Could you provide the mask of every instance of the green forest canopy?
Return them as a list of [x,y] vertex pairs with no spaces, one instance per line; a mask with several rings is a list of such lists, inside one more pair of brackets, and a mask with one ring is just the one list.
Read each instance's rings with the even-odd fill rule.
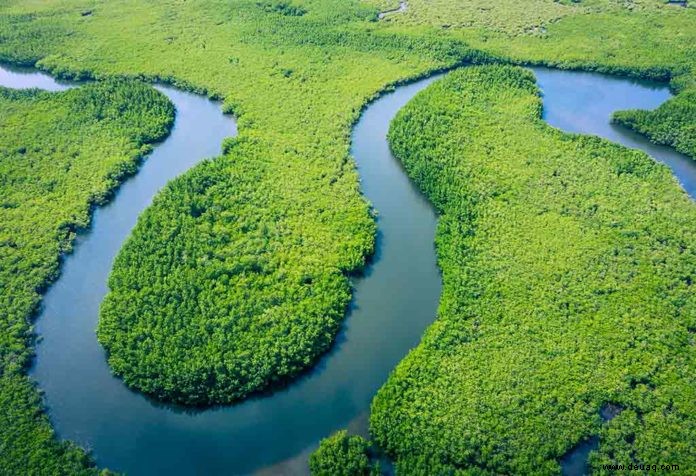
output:
[[[441,213],[436,238],[439,264],[443,273],[443,292],[436,322],[428,329],[420,345],[399,364],[372,404],[371,430],[376,442],[395,458],[400,474],[449,474],[470,468],[496,474],[558,474],[558,458],[589,435],[600,434],[599,452],[590,460],[597,471],[604,464],[679,462],[681,467],[694,468],[696,456],[692,443],[696,437],[693,332],[696,322],[696,298],[692,284],[696,277],[696,208],[666,167],[641,152],[617,146],[599,138],[562,133],[542,122],[540,94],[531,71],[508,66],[469,67],[452,73],[416,96],[396,117],[389,132],[389,143],[409,174]],[[602,425],[600,409],[611,402],[624,410],[612,420]]]
[[[537,1],[534,5],[504,2],[474,6],[487,11],[473,15],[461,5],[443,15],[452,21],[441,22],[443,3],[410,1],[408,11],[377,21],[377,6],[396,3],[382,1],[304,0],[259,2],[255,0],[159,0],[145,3],[129,0],[98,2],[92,0],[7,1],[0,8],[0,60],[39,66],[60,75],[87,76],[133,75],[166,80],[183,87],[223,98],[227,109],[239,116],[239,138],[230,143],[224,156],[195,168],[169,186],[143,217],[119,258],[99,337],[111,352],[111,364],[130,384],[166,399],[195,403],[236,399],[277,379],[286,379],[308,364],[329,345],[339,325],[350,295],[347,273],[362,266],[373,247],[375,227],[369,209],[359,194],[358,178],[348,152],[350,127],[367,101],[389,84],[468,61],[533,62],[672,80],[685,93],[693,82],[696,35],[694,9],[666,5],[656,0],[618,3],[605,0],[573,2]],[[188,382],[182,389],[166,390],[183,382],[173,342],[152,332],[151,323],[123,300],[141,283],[145,288],[138,297],[172,327],[178,323],[169,309],[174,302],[189,310],[199,298],[207,311],[192,314],[192,323],[201,324],[205,315],[222,316],[209,324],[191,326],[193,332],[174,337],[196,346],[202,336],[214,336],[216,344],[237,346],[231,356],[217,356],[207,368],[212,380]],[[144,375],[136,360],[144,349],[134,346],[133,335],[109,329],[117,319],[135,323],[155,338],[160,363],[168,372],[159,382]],[[271,340],[278,334],[288,333],[289,350],[276,361],[245,359],[244,349],[253,338],[265,343],[263,357],[276,356]],[[178,257],[190,250],[196,258],[174,265],[148,256],[142,277],[132,276],[140,252],[159,246]],[[181,224],[180,239],[169,243],[155,231]],[[223,297],[212,295],[220,287],[231,288],[230,282],[249,289]],[[238,309],[247,327],[239,333],[232,309]],[[158,283],[156,275],[164,271],[176,277],[169,283]],[[200,260],[211,260],[212,273],[200,273]],[[244,376],[229,372],[228,362],[240,363]],[[190,291],[181,303],[174,300],[181,285]],[[679,128],[689,130],[688,115],[680,115]],[[191,365],[201,365],[203,350],[191,359]],[[187,213],[172,218],[167,206]],[[288,317],[274,326],[271,316]],[[233,327],[239,338],[230,340]]]
[[317,476],[369,476],[381,474],[379,465],[372,461],[372,456],[368,442],[360,436],[349,436],[346,431],[342,430],[322,440],[318,449],[311,454],[309,464],[311,474]]
[[150,149],[150,144],[166,136],[174,120],[174,107],[166,97],[149,86],[134,81],[112,80],[58,93],[49,93],[36,90],[14,91],[0,87],[0,409],[0,474],[56,474],[62,472],[77,474],[90,464],[82,451],[70,445],[55,441],[47,418],[41,411],[40,396],[25,374],[31,355],[32,340],[30,318],[39,304],[41,291],[58,276],[61,253],[69,251],[76,232],[89,226],[92,207],[105,201],[124,178],[135,172],[139,161]]

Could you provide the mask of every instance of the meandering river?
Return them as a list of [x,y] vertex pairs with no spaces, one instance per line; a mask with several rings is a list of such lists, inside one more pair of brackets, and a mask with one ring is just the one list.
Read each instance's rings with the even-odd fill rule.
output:
[[[400,87],[370,104],[353,130],[352,151],[360,172],[362,191],[378,212],[379,231],[376,255],[364,275],[354,280],[354,301],[334,349],[322,358],[314,370],[285,389],[232,406],[198,411],[159,404],[126,388],[120,380],[112,376],[95,335],[99,306],[106,292],[106,283],[113,259],[141,213],[164,184],[203,159],[217,155],[222,139],[235,133],[235,121],[222,115],[219,104],[166,86],[156,86],[176,104],[177,116],[173,131],[144,162],[137,175],[125,182],[111,202],[95,211],[91,230],[79,236],[73,253],[65,258],[60,278],[47,290],[35,328],[41,339],[31,374],[42,388],[51,419],[60,437],[73,440],[91,450],[98,464],[133,475],[160,474],[301,474],[307,471],[306,458],[321,438],[347,425],[353,432],[365,434],[370,400],[395,366],[416,343],[435,315],[441,287],[433,243],[436,217],[432,207],[413,186],[385,142],[389,123],[399,109],[436,78],[430,78]],[[611,111],[630,108],[654,108],[670,96],[665,86],[589,74],[535,68],[544,96],[545,119],[552,125],[569,131],[597,134],[632,147],[640,148],[671,167],[688,194],[696,195],[696,163],[666,147],[655,146],[632,133],[608,124]],[[0,68],[0,85],[16,88],[37,87],[56,91],[69,87],[40,72]],[[582,465],[565,472],[582,472]]]

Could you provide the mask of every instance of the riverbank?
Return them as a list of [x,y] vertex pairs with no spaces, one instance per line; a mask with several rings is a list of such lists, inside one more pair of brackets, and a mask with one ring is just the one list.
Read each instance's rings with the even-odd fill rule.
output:
[[[435,220],[431,207],[405,177],[391,155],[385,138],[390,119],[415,93],[432,81],[432,77],[383,96],[365,112],[355,130],[353,153],[363,176],[363,189],[373,205],[380,209],[377,252],[364,276],[354,281],[355,296],[349,321],[336,346],[315,369],[287,390],[230,407],[198,411],[157,404],[127,389],[121,380],[112,375],[94,336],[99,307],[113,259],[139,213],[167,178],[183,170],[170,167],[174,162],[196,160],[196,155],[189,154],[198,146],[215,147],[229,131],[229,125],[214,105],[196,110],[208,103],[205,99],[164,88],[180,112],[171,138],[156,149],[134,181],[125,184],[113,204],[96,212],[93,229],[79,241],[74,253],[65,260],[60,280],[46,294],[36,329],[41,339],[32,376],[38,380],[61,438],[68,438],[91,448],[98,464],[133,474],[168,471],[174,474],[188,474],[205,464],[206,471],[219,472],[231,467],[243,473],[275,464],[317,443],[321,437],[354,421],[363,421],[354,428],[366,432],[366,413],[370,400],[391,369],[416,342],[432,318],[441,287],[432,246]],[[122,445],[133,434],[139,434],[139,445]],[[388,344],[377,342],[384,333],[393,336]],[[39,72],[26,81],[48,80]],[[404,328],[403,315],[410,315],[409,326]],[[414,260],[404,263],[402,256],[415,256]],[[305,471],[306,461],[301,461],[299,471]],[[218,451],[222,442],[226,442],[224,452]]]
[[[365,250],[372,250],[374,229],[367,205],[362,200],[349,151],[350,129],[366,101],[388,85],[437,69],[450,67],[467,59],[489,61],[494,52],[510,53],[510,60],[544,62],[566,67],[623,70],[643,75],[666,78],[682,71],[689,59],[688,38],[671,32],[693,32],[688,10],[682,17],[670,12],[596,12],[569,23],[552,24],[544,36],[499,34],[487,28],[461,28],[467,31],[449,35],[440,28],[402,26],[397,22],[415,12],[414,8],[392,18],[395,22],[375,22],[377,10],[357,2],[331,1],[291,8],[271,2],[236,2],[229,5],[188,2],[173,12],[167,3],[136,4],[117,0],[94,7],[86,17],[76,4],[29,4],[19,1],[6,3],[0,14],[0,30],[5,38],[0,50],[2,58],[34,64],[58,74],[106,76],[124,74],[166,78],[226,99],[226,108],[239,114],[245,147],[232,150],[232,172],[205,177],[234,189],[231,177],[253,176],[257,180],[248,187],[272,190],[270,200],[282,210],[290,210],[289,220],[254,193],[249,195],[252,205],[246,208],[220,200],[207,207],[212,226],[227,227],[226,217],[242,215],[246,221],[253,221],[256,208],[268,229],[273,230],[278,222],[288,223],[279,239],[273,234],[263,246],[272,262],[287,261],[288,242],[297,256],[306,257],[307,270],[324,272],[324,267],[343,266],[341,273],[355,272],[366,261]],[[251,249],[260,244],[257,234],[235,236],[242,249]],[[206,195],[197,192],[189,199],[182,196],[180,202],[194,211]],[[258,263],[240,260],[229,263],[233,269],[256,268]],[[509,5],[488,4],[494,17]],[[265,172],[260,175],[240,164],[258,164]],[[203,278],[204,286],[217,287],[216,276]],[[343,226],[345,221],[365,225],[355,230]],[[206,257],[214,255],[216,247],[204,247]],[[276,304],[278,296],[270,295],[267,302]],[[218,302],[220,310],[230,307],[227,302]],[[326,309],[335,309],[336,302],[329,302]]]
[[[174,122],[174,108],[164,95],[139,82],[112,80],[74,90],[49,93],[36,90],[22,91],[0,88],[0,171],[2,175],[0,217],[0,375],[0,400],[3,410],[0,414],[1,472],[9,474],[69,472],[73,474],[96,472],[82,450],[71,443],[57,441],[42,408],[41,398],[34,384],[25,376],[32,356],[35,335],[30,324],[31,317],[39,307],[43,291],[59,277],[62,257],[71,251],[78,233],[91,229],[94,208],[109,202],[122,183],[139,169],[140,162],[152,149],[152,145],[167,136]],[[1,70],[0,83],[13,87],[22,86],[22,72]],[[63,90],[64,84],[28,83],[50,87],[54,90]]]
[[[677,185],[669,170],[645,155],[593,137],[570,135],[551,128],[541,121],[541,99],[533,76],[525,70],[501,66],[462,69],[422,93],[400,112],[390,130],[390,144],[408,172],[441,212],[437,235],[438,262],[443,271],[443,292],[436,320],[417,347],[396,368],[372,405],[371,430],[377,443],[396,459],[397,469],[405,473],[446,472],[469,467],[510,474],[558,474],[560,457],[589,435],[600,434],[599,451],[591,458],[592,467],[640,461],[681,461],[690,468],[695,455],[679,442],[692,440],[693,403],[687,396],[694,383],[689,371],[693,357],[687,336],[696,301],[690,288],[696,262],[690,249],[696,222],[694,203]],[[608,423],[602,424],[600,409],[609,402],[625,409]]]

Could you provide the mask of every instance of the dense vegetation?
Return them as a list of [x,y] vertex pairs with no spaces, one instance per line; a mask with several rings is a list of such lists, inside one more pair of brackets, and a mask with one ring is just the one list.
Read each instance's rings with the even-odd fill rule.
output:
[[319,448],[310,455],[309,463],[311,474],[315,476],[369,476],[381,474],[378,463],[374,462],[369,443],[363,438],[359,436],[348,436],[346,431],[340,431],[321,441]]
[[[572,135],[550,128],[540,118],[541,102],[532,72],[511,66],[486,66],[457,70],[418,95],[396,116],[389,133],[390,144],[412,178],[436,206],[441,215],[436,240],[444,288],[436,322],[428,330],[420,345],[400,363],[372,404],[371,429],[376,441],[396,459],[400,474],[445,474],[470,469],[498,474],[555,474],[560,470],[556,460],[585,437],[599,432],[601,440],[592,464],[678,462],[689,469],[696,465],[696,452],[690,443],[696,438],[696,412],[693,335],[696,315],[696,209],[666,168],[639,151],[626,149],[595,137]],[[606,402],[621,406],[623,411],[604,426],[598,412]]]
[[[239,116],[239,138],[227,144],[225,155],[198,167],[169,186],[143,216],[119,259],[111,281],[113,292],[105,302],[100,338],[110,352],[110,364],[132,385],[163,398],[192,403],[230,401],[308,366],[331,343],[350,295],[348,273],[360,267],[373,248],[374,224],[367,205],[359,195],[358,178],[348,153],[349,128],[367,101],[390,84],[470,60],[481,62],[494,58],[516,62],[533,62],[663,78],[689,76],[696,34],[694,9],[663,5],[661,0],[616,3],[608,0],[509,2],[460,2],[444,16],[435,13],[452,3],[410,0],[408,10],[378,21],[377,8],[393,8],[397,1],[317,0],[211,0],[181,1],[7,0],[0,7],[0,60],[39,66],[60,75],[84,77],[121,74],[158,78],[224,99],[226,108]],[[164,374],[156,380],[138,359],[151,351],[159,357],[149,360]],[[151,316],[125,301],[134,297]],[[127,326],[136,329],[148,338],[140,341]],[[190,346],[190,354],[176,347],[181,344]],[[171,311],[175,305],[185,310],[181,315]],[[260,351],[249,344],[258,340]],[[163,328],[153,326],[155,316]]]
[[[349,273],[362,267],[373,246],[375,226],[367,205],[359,193],[357,175],[348,156],[348,128],[365,101],[388,82],[415,71],[480,57],[460,43],[433,38],[422,40],[336,30],[336,9],[312,4],[304,15],[289,15],[264,5],[240,3],[236,13],[247,20],[239,31],[211,26],[211,30],[224,32],[248,47],[225,58],[225,67],[240,83],[224,83],[227,107],[239,114],[240,137],[225,144],[225,156],[195,168],[167,186],[142,217],[117,259],[109,284],[111,291],[103,305],[98,334],[115,372],[129,385],[162,400],[199,405],[227,403],[287,379],[309,366],[333,341],[350,300]],[[340,8],[356,22],[368,23],[373,11],[356,5]],[[207,11],[201,22],[233,22],[226,11]],[[162,31],[179,30],[178,22],[202,13],[192,10],[171,22],[159,23]],[[344,83],[320,84],[340,69],[351,74]],[[379,73],[358,79],[356,71],[373,65]],[[279,30],[276,36],[253,35],[260,26]],[[253,76],[241,64],[262,68]],[[182,38],[174,51],[191,42]],[[49,66],[56,59],[51,56],[41,63]],[[96,9],[92,16],[95,21],[101,14]],[[108,22],[119,21],[109,14]],[[267,50],[276,51],[269,59]]]
[[[230,150],[245,155],[245,160],[232,162],[225,159],[209,162],[169,184],[140,219],[135,230],[117,258],[109,283],[112,290],[103,303],[98,338],[110,355],[109,362],[116,373],[123,376],[126,383],[159,398],[190,404],[224,403],[243,396],[272,382],[302,370],[331,345],[350,299],[349,286],[343,273],[359,266],[370,249],[373,226],[363,210],[345,211],[339,216],[346,239],[321,253],[326,266],[316,266],[314,255],[308,252],[330,236],[331,226],[314,223],[315,235],[302,228],[303,210],[312,210],[298,192],[292,201],[269,187],[257,187],[266,179],[270,166],[254,153],[253,144],[238,142]],[[337,180],[332,188],[335,194],[345,194],[351,189]],[[319,202],[329,208],[329,195]]]
[[553,64],[559,67],[578,67],[618,72],[635,73],[657,77],[693,73],[696,11],[694,7],[685,8],[667,4],[661,0],[644,0],[620,2],[609,0],[562,0],[558,1],[534,0],[519,2],[508,0],[491,3],[484,0],[409,0],[409,9],[399,15],[390,16],[384,22],[389,25],[387,31],[427,25],[446,31],[451,37],[462,39],[472,46],[515,61]]
[[[646,58],[633,52],[645,52],[632,35],[617,42],[596,42],[593,30],[580,39],[577,32],[545,35],[543,48],[532,46],[540,38],[516,27],[514,34],[478,22],[475,29],[449,28],[450,32],[412,27],[406,20],[427,10],[414,3],[405,14],[377,23],[377,10],[364,3],[331,1],[259,2],[253,0],[184,2],[169,0],[145,4],[125,0],[95,4],[89,0],[55,2],[10,2],[0,17],[0,57],[16,62],[33,63],[59,74],[78,76],[131,73],[157,77],[225,98],[226,107],[239,116],[240,138],[229,145],[225,157],[201,166],[169,187],[142,219],[117,262],[100,325],[100,339],[110,353],[110,364],[129,384],[163,399],[196,404],[227,402],[291,376],[307,366],[332,342],[350,297],[347,274],[361,266],[373,247],[374,225],[365,202],[359,196],[357,177],[347,154],[349,127],[366,101],[387,84],[467,60],[486,61],[492,57],[471,49],[462,39],[515,61],[526,59],[620,69],[664,78],[690,61],[682,39],[658,30]],[[658,18],[676,29],[692,21],[691,9],[667,10],[650,3],[630,20],[644,22]],[[612,18],[626,14],[608,3],[570,16],[602,23],[605,12]],[[592,48],[567,48],[568,43],[591,42]],[[633,32],[636,26],[627,20],[620,31]],[[472,32],[487,29],[486,41]],[[173,209],[188,211],[186,215],[174,214]],[[681,28],[689,40],[689,28]]]
[[395,29],[428,25],[448,32],[452,37],[466,41],[469,45],[516,63],[546,64],[561,68],[579,68],[663,80],[672,79],[673,89],[679,94],[656,111],[632,111],[615,115],[617,121],[647,135],[652,141],[674,146],[678,150],[693,157],[696,140],[695,111],[696,105],[696,6],[691,4],[685,8],[658,0],[644,0],[615,2],[610,0],[528,0],[524,2],[505,0],[492,3],[485,0],[409,0],[408,11],[384,19]]
[[654,142],[672,146],[677,150],[696,159],[696,88],[692,88],[669,100],[653,111],[634,110],[615,113],[612,119],[618,123],[624,125],[646,135]]
[[24,374],[30,360],[32,339],[30,320],[40,301],[40,292],[58,275],[60,255],[69,250],[77,230],[88,227],[92,206],[105,201],[123,178],[134,172],[141,157],[150,150],[148,144],[167,135],[174,118],[174,108],[165,96],[148,86],[133,81],[109,81],[59,93],[49,93],[36,90],[16,91],[0,88],[0,474],[75,474],[93,472],[83,451],[69,444],[55,441],[47,418],[41,411],[40,398],[34,386]]

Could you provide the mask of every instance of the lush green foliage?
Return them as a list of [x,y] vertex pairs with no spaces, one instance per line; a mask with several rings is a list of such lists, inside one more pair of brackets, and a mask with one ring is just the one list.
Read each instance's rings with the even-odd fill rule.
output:
[[656,13],[667,15],[674,13],[681,14],[683,10],[678,7],[666,4],[661,0],[643,0],[619,3],[609,0],[529,0],[525,2],[515,2],[511,0],[503,0],[493,3],[482,0],[409,0],[407,10],[398,17],[390,18],[390,21],[406,25],[430,25],[446,29],[461,30],[465,29],[492,34],[504,34],[509,37],[526,36],[547,36],[548,27],[562,19],[570,23],[576,21],[571,17],[598,17],[605,14],[618,15],[627,14],[645,18]]
[[[204,84],[209,92],[226,97],[226,106],[239,115],[240,135],[225,145],[226,155],[196,168],[167,187],[141,219],[116,262],[99,328],[99,338],[108,352],[112,368],[127,384],[159,398],[190,404],[226,403],[290,377],[311,364],[332,343],[350,299],[349,273],[361,267],[373,248],[375,224],[359,192],[357,175],[348,156],[349,127],[366,101],[391,81],[467,59],[485,59],[457,41],[428,36],[417,39],[401,35],[371,33],[375,11],[355,3],[322,2],[303,4],[304,15],[288,14],[264,3],[243,1],[232,4],[211,2],[171,9],[168,1],[156,5],[125,2],[99,5],[87,19],[77,16],[77,7],[66,10],[66,16],[85,29],[74,36],[93,34],[109,45],[93,51],[79,38],[80,66],[96,70],[96,74],[133,70],[161,77],[175,76],[187,84]],[[41,65],[67,75],[75,63],[68,55],[55,55],[44,58]],[[124,36],[157,43],[161,52],[143,46],[134,63],[133,46],[123,43]],[[195,23],[198,30],[181,29]],[[50,47],[41,43],[36,50]]]
[[406,26],[431,25],[446,32],[453,37],[463,39],[473,46],[513,61],[526,62],[540,62],[567,68],[587,68],[660,77],[693,72],[696,37],[696,7],[685,8],[666,4],[661,0],[645,0],[618,2],[608,0],[583,0],[577,1],[529,0],[524,2],[472,0],[410,0],[408,10],[402,14],[390,16],[386,21],[396,31]]
[[[696,209],[666,168],[639,151],[626,149],[595,137],[571,135],[551,128],[540,119],[541,99],[530,71],[508,66],[486,66],[455,71],[420,94],[399,113],[389,132],[390,144],[409,174],[441,212],[436,239],[444,287],[436,322],[427,331],[420,345],[401,362],[372,403],[371,429],[377,443],[395,457],[401,474],[449,474],[468,471],[502,474],[556,474],[559,470],[557,459],[587,435],[600,433],[600,448],[592,464],[680,462],[683,467],[695,468],[696,411],[693,332],[696,321]],[[626,409],[603,426],[598,410],[609,401]]]
[[[99,337],[109,351],[112,367],[131,385],[159,397],[189,403],[227,402],[296,373],[316,358],[332,341],[350,296],[346,274],[361,266],[373,247],[374,225],[358,192],[357,177],[347,156],[348,128],[366,101],[389,83],[469,59],[480,61],[490,58],[469,48],[458,39],[464,38],[503,57],[556,60],[562,50],[568,65],[628,67],[662,77],[687,60],[684,52],[670,35],[656,32],[657,52],[647,56],[614,59],[635,42],[633,36],[599,46],[591,33],[580,39],[577,32],[554,34],[540,48],[537,36],[518,34],[510,52],[507,36],[483,22],[475,26],[491,30],[485,40],[458,27],[447,35],[390,21],[376,22],[376,8],[355,2],[329,1],[259,2],[254,0],[183,2],[173,0],[147,3],[123,0],[95,5],[87,1],[11,2],[0,22],[0,32],[6,40],[0,47],[0,57],[26,63],[40,59],[40,66],[65,75],[130,73],[162,78],[225,98],[226,106],[239,116],[240,137],[217,164],[204,166],[169,187],[141,221],[118,261],[111,283],[113,291],[105,303]],[[673,22],[689,22],[692,17],[645,7],[635,21],[644,21],[650,15],[661,15]],[[606,5],[597,9],[583,7],[581,16],[601,22],[600,13],[624,14]],[[568,49],[568,42],[592,42],[592,48]],[[579,8],[549,2],[549,10]],[[186,216],[173,216],[174,202],[177,210],[189,210]],[[419,4],[413,3],[407,13],[420,14]],[[627,22],[623,31],[632,32],[635,26]],[[599,64],[593,60],[606,53]]]
[[367,476],[380,474],[379,464],[371,461],[370,445],[365,439],[359,436],[348,436],[344,430],[338,432],[322,441],[318,449],[310,455],[309,463],[311,474],[315,476]]
[[[452,4],[411,0],[407,11],[377,22],[377,9],[393,8],[398,1],[380,0],[363,3],[353,0],[177,0],[96,2],[92,0],[7,0],[0,7],[0,60],[38,65],[57,74],[76,76],[140,75],[160,79],[225,99],[226,107],[239,117],[240,139],[229,142],[225,156],[197,168],[168,187],[142,219],[118,260],[99,336],[111,351],[111,363],[129,383],[166,398],[195,402],[233,399],[276,378],[286,378],[316,357],[333,337],[350,292],[346,274],[360,266],[373,246],[374,227],[367,204],[359,197],[358,178],[348,154],[349,128],[366,102],[389,84],[472,59],[480,62],[493,57],[664,78],[688,71],[694,57],[694,9],[662,6],[655,2],[568,2],[499,3],[463,2],[444,16],[436,12]],[[275,351],[272,338],[290,328],[289,352],[265,362],[243,352],[258,338],[265,358]],[[152,326],[153,320],[119,298],[133,296],[155,311],[169,331],[189,323],[190,334],[177,331],[170,337]],[[160,356],[157,365],[167,373],[152,384],[144,367],[134,361],[151,347]],[[118,322],[132,324],[151,340],[139,343],[133,333],[117,327]],[[211,337],[210,365],[202,366],[202,340]],[[164,250],[183,260],[169,262],[156,252],[139,254],[139,250]],[[194,350],[190,359],[171,346],[189,342]],[[176,304],[187,310],[181,319],[170,310]],[[140,277],[132,272],[141,259],[144,267]],[[187,212],[175,218],[168,207]],[[191,382],[180,372],[193,369]],[[225,344],[232,344],[227,354],[218,351]],[[183,384],[183,392],[168,387]],[[181,237],[168,243],[173,233]]]
[[105,201],[116,186],[125,176],[134,172],[140,159],[150,149],[147,144],[165,136],[174,120],[174,108],[163,95],[148,86],[133,81],[110,81],[60,93],[48,93],[35,90],[15,91],[0,88],[0,449],[0,473],[7,474],[77,474],[81,471],[91,472],[83,452],[69,445],[55,442],[47,419],[40,409],[40,398],[33,385],[23,373],[31,356],[31,316],[38,306],[41,290],[58,275],[60,254],[69,250],[77,229],[88,227],[92,205]]
[[412,25],[425,24],[448,28],[463,28],[474,27],[485,28],[489,31],[509,33],[522,32],[548,23],[568,15],[580,13],[583,8],[570,2],[557,2],[545,0],[530,0],[523,2],[511,0],[502,0],[494,3],[484,0],[408,0],[408,10],[388,20],[404,24]]
[[[289,197],[270,187],[258,187],[279,172],[254,151],[254,143],[240,141],[228,151],[245,156],[244,161],[233,161],[226,157],[209,162],[169,184],[143,216],[116,261],[109,283],[112,290],[103,304],[98,336],[110,355],[109,362],[116,373],[123,376],[126,383],[160,398],[191,404],[227,402],[303,369],[331,344],[351,297],[345,272],[359,266],[368,250],[359,240],[373,235],[372,223],[361,210],[343,212],[339,219],[345,239],[321,253],[326,265],[317,267],[314,254],[307,252],[329,238],[330,226],[304,222],[312,218],[308,199],[297,192]],[[329,189],[332,193],[315,204],[328,207],[333,196],[351,191],[337,179]],[[302,184],[284,182],[285,190]]]
[[671,78],[673,87],[680,94],[655,111],[634,111],[617,114],[617,120],[647,135],[652,141],[670,145],[693,157],[696,135],[694,123],[696,100],[696,10],[692,4],[688,8],[667,4],[662,0],[645,0],[618,2],[607,0],[530,0],[523,2],[508,0],[493,2],[482,0],[410,0],[408,11],[384,20],[397,30],[405,26],[430,25],[448,32],[454,38],[462,39],[472,46],[517,63],[541,63],[563,68],[579,68],[663,80]]
[[672,146],[679,151],[696,159],[696,88],[683,92],[666,102],[653,111],[644,111],[640,110],[622,111],[614,114],[613,121],[636,130],[646,135],[654,142]]

